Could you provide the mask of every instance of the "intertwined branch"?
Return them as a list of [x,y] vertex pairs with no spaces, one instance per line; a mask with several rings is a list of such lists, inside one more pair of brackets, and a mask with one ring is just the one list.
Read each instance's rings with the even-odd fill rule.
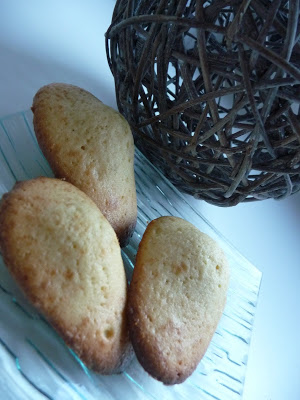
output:
[[151,0],[119,0],[116,4],[111,24],[106,35],[107,57],[115,80],[117,100],[119,109],[130,123],[138,146],[148,157],[179,189],[217,205],[228,206],[241,202],[271,198],[282,198],[300,190],[300,33],[299,0],[288,1],[278,0],[212,0],[203,2],[198,0]]

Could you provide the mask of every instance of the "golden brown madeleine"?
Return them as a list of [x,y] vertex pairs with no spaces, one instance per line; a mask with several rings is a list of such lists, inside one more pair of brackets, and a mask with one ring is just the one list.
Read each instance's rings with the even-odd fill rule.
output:
[[134,172],[134,146],[133,137],[128,123],[118,112],[104,104],[90,93],[76,86],[60,83],[56,83],[42,87],[34,97],[32,109],[34,116],[34,127],[38,142],[56,177],[65,179],[85,192],[97,205],[113,227],[116,232],[122,247],[127,244],[135,228],[137,215],[136,194]]
[[104,374],[119,372],[130,358],[132,350],[129,340],[125,314],[125,307],[127,291],[127,284],[118,241],[115,232],[91,199],[77,188],[69,183],[56,179],[39,178],[16,184],[12,191],[4,195],[0,205],[0,248],[7,267],[27,297],[49,321],[66,342],[89,368]]
[[182,219],[173,217],[161,217],[151,222],[146,229],[138,250],[136,262],[128,295],[127,312],[130,336],[137,357],[144,369],[155,378],[167,384],[181,383],[193,372],[204,355],[214,333],[224,308],[229,278],[228,264],[222,251],[215,241],[205,234],[201,232],[190,223]]

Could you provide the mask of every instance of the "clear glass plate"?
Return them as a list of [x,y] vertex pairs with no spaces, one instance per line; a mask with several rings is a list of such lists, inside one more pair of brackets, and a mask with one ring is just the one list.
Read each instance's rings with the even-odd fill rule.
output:
[[[73,399],[129,399],[170,399],[234,400],[241,399],[246,370],[247,360],[261,277],[261,273],[248,261],[201,215],[192,208],[183,197],[152,165],[137,149],[136,152],[135,165],[138,200],[138,219],[135,233],[130,243],[122,252],[126,270],[130,279],[138,245],[148,222],[162,215],[180,216],[191,222],[201,230],[217,240],[226,253],[231,269],[231,278],[226,307],[217,330],[205,355],[195,372],[183,384],[168,387],[153,379],[146,373],[135,359],[123,374],[111,376],[100,376],[88,370],[76,357],[56,333],[26,300],[10,276],[0,257],[0,378],[1,398],[10,399]],[[0,197],[13,186],[16,180],[23,180],[39,176],[53,176],[50,168],[37,144],[33,128],[31,110],[2,118],[0,122]]]

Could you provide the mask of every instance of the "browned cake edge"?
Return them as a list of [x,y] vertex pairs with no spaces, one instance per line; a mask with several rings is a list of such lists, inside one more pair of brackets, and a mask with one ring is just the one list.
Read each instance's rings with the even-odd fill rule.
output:
[[[206,352],[212,338],[217,328],[219,321],[217,319],[214,326],[206,326],[207,330],[210,334],[206,343],[199,339],[198,346],[195,343],[195,348],[197,347],[202,351],[198,351],[197,363],[192,363],[178,368],[176,372],[168,370],[166,357],[162,353],[158,351],[155,341],[149,340],[140,322],[142,318],[142,312],[140,308],[141,289],[139,288],[140,274],[138,265],[142,263],[143,249],[147,242],[149,236],[151,236],[151,228],[156,224],[156,220],[152,220],[149,224],[140,242],[137,254],[135,267],[128,293],[126,310],[129,330],[129,335],[137,358],[142,366],[151,376],[167,385],[179,384],[185,381],[195,370]],[[159,357],[156,356],[160,353]]]
[[[95,96],[86,90],[74,85],[63,83],[51,83],[40,88],[35,95],[33,99],[33,103],[31,109],[34,115],[33,120],[34,129],[39,146],[43,154],[51,167],[56,178],[65,180],[76,186],[76,182],[66,172],[57,161],[56,157],[53,155],[53,151],[48,146],[47,140],[44,134],[44,123],[43,118],[37,118],[35,113],[41,100],[40,99],[43,95],[44,90],[51,90],[57,87],[61,88],[63,94],[64,90],[67,94],[69,88],[77,89],[82,93],[93,97],[97,102],[103,103]],[[132,220],[128,220],[126,226],[112,222],[111,223],[117,235],[119,242],[121,248],[127,246],[135,230],[137,219],[137,212],[135,216]],[[86,190],[83,191],[90,197],[93,198],[93,193]],[[80,187],[79,189],[84,189]]]
[[[7,226],[7,214],[11,205],[14,200],[15,195],[18,196],[18,192],[25,186],[30,185],[32,180],[16,183],[11,191],[4,194],[0,202],[0,251],[5,265],[16,282],[24,295],[35,308],[43,315],[44,315],[54,329],[62,338],[67,346],[71,348],[88,368],[105,375],[121,373],[133,359],[134,353],[129,337],[128,326],[127,327],[125,304],[123,313],[121,341],[118,349],[113,350],[109,360],[106,363],[101,356],[102,351],[101,347],[95,348],[94,344],[89,344],[85,339],[81,344],[78,338],[78,333],[75,328],[58,323],[49,317],[43,308],[39,299],[32,295],[29,288],[27,279],[23,278],[16,272],[18,268],[15,262],[12,249],[8,249],[8,238],[11,226]],[[81,195],[94,204],[88,196],[70,183],[64,182],[69,186],[69,190],[73,190],[80,191]],[[52,178],[38,177],[33,180],[38,181],[52,180],[55,181],[58,179]],[[120,354],[119,349],[122,349]]]

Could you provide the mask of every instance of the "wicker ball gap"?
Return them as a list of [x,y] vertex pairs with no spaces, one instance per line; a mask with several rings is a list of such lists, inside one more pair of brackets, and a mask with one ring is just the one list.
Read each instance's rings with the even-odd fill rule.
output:
[[189,0],[117,0],[111,23],[106,35],[106,47],[109,64],[115,79],[116,95],[119,109],[131,125],[137,146],[180,190],[219,206],[231,206],[242,202],[273,198],[283,198],[300,190],[300,33],[299,0],[288,1],[278,0],[213,0],[209,1]]

